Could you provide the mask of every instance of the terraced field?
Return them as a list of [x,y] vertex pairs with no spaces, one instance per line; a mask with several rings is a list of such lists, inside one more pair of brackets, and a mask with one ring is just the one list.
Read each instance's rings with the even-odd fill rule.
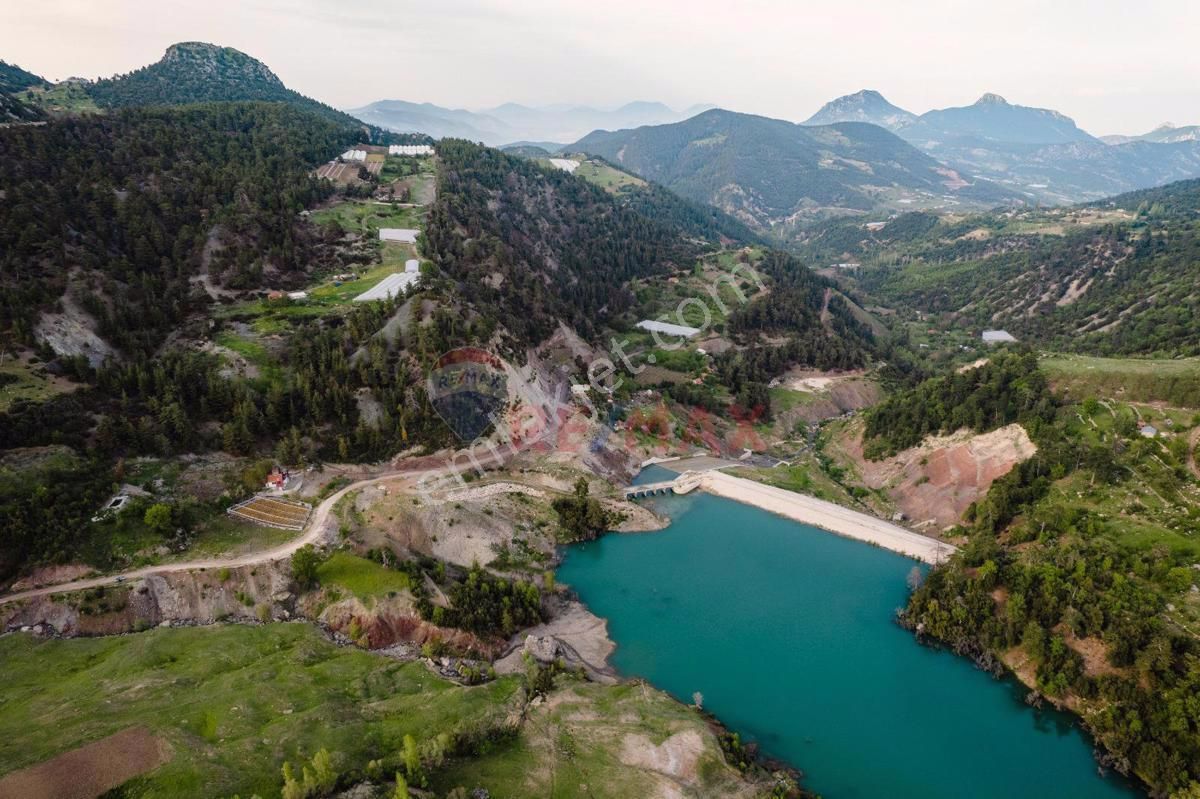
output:
[[283,529],[302,530],[311,512],[310,506],[301,503],[264,496],[258,496],[238,504],[229,509],[229,513],[255,523]]

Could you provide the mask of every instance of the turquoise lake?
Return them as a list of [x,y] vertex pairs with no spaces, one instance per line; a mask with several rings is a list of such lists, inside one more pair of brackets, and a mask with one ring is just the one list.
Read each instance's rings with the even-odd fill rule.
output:
[[764,752],[804,771],[806,787],[830,798],[944,799],[1130,797],[1143,795],[1120,780],[1099,777],[1088,739],[1064,713],[1034,710],[1023,703],[1024,689],[1011,680],[997,680],[951,653],[920,645],[892,619],[907,598],[906,577],[916,562],[887,551],[849,540],[725,499],[701,494],[657,500],[656,508],[673,518],[670,528],[656,533],[607,536],[598,541],[570,547],[558,574],[596,614],[609,620],[609,634],[618,645],[611,662],[622,675],[642,677],[687,703],[700,690],[706,708],[746,739],[758,741]]

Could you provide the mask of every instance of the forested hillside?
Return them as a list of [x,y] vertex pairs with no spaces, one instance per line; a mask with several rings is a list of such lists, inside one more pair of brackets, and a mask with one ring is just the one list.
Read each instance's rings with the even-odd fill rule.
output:
[[842,272],[849,282],[886,305],[939,315],[947,324],[972,329],[1001,326],[1019,337],[1052,347],[1104,354],[1158,353],[1187,356],[1200,352],[1200,298],[1195,289],[1195,266],[1200,259],[1200,181],[1186,181],[1073,209],[940,219],[928,214],[902,215],[877,231],[852,222],[833,223],[810,232],[801,250],[813,264],[853,261],[863,267]]
[[0,123],[36,121],[42,119],[44,115],[38,108],[22,100],[17,94],[33,87],[44,85],[46,80],[17,66],[0,60]]
[[547,337],[562,319],[590,338],[631,304],[625,283],[631,278],[663,273],[672,268],[689,264],[701,249],[679,229],[636,212],[603,190],[573,176],[461,140],[444,140],[438,147],[442,163],[437,200],[430,214],[425,234],[426,252],[469,303],[494,315],[494,321],[517,344],[529,345]]
[[1150,409],[1088,396],[1071,403],[1050,397],[1034,356],[1001,355],[983,368],[938,378],[892,397],[868,416],[867,445],[877,453],[893,452],[929,434],[965,425],[982,430],[1015,421],[1025,426],[1039,451],[994,483],[986,496],[967,511],[964,545],[949,565],[934,570],[910,598],[903,622],[998,673],[1011,668],[1034,690],[1028,700],[1038,704],[1046,696],[1077,713],[1104,748],[1101,764],[1144,779],[1159,795],[1191,796],[1200,780],[1200,719],[1195,700],[1200,691],[1200,647],[1192,622],[1195,592],[1193,565],[1200,553],[1196,540],[1200,493],[1188,469],[1187,412],[1160,426],[1177,428],[1169,435],[1143,436],[1137,420]]
[[324,117],[335,124],[359,128],[361,138],[377,143],[395,140],[430,141],[424,136],[391,134],[290,89],[263,63],[235,49],[201,42],[188,42],[171,45],[160,61],[126,74],[88,84],[87,92],[101,108],[119,108],[185,104],[222,101],[261,101],[282,102]]
[[1055,408],[1045,376],[1038,368],[1036,355],[1002,354],[975,368],[930,379],[907,391],[892,395],[868,413],[865,431],[867,457],[876,458],[891,455],[920,443],[926,436],[951,433],[964,427],[980,434],[1018,421],[1036,435],[1042,426],[1053,421]]
[[662,224],[678,228],[686,235],[694,238],[729,243],[762,242],[761,236],[744,223],[714,206],[686,199],[651,181],[643,186],[627,186],[616,192],[616,196],[621,204],[640,215]]
[[[846,300],[834,290],[832,283],[814,274],[795,258],[781,251],[769,251],[754,267],[771,281],[770,291],[737,309],[729,318],[729,329],[741,340],[755,345],[741,353],[729,353],[717,361],[725,366],[723,378],[734,391],[746,379],[766,383],[793,365],[804,365],[824,369],[848,369],[865,365],[874,347],[872,332],[856,318]],[[740,371],[729,368],[731,364],[741,364]]]
[[127,353],[148,352],[159,346],[164,332],[209,299],[190,279],[201,269],[201,255],[213,227],[220,225],[222,249],[207,269],[216,284],[257,285],[266,273],[284,281],[313,267],[313,233],[299,226],[297,213],[330,193],[331,187],[309,176],[308,169],[356,140],[357,130],[287,105],[246,103],[198,106],[181,109],[128,109],[105,115],[55,120],[42,127],[16,127],[0,130],[0,180],[7,189],[0,197],[0,329],[11,329],[18,339],[31,343],[38,312],[52,307],[72,285],[78,302],[100,322],[99,335]]

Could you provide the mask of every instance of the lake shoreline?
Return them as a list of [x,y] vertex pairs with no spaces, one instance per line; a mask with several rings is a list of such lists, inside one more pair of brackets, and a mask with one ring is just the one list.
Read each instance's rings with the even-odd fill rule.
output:
[[[876,733],[844,729],[838,720],[846,716],[840,691],[763,688],[761,663],[779,657],[808,683],[834,685],[848,671],[873,671],[870,665],[902,658],[916,675],[934,667],[941,677],[917,682],[918,705],[931,710],[929,733],[951,742],[969,738],[981,716],[1001,725],[1009,745],[1035,765],[1038,778],[1005,776],[987,796],[999,796],[1011,786],[1037,784],[1043,776],[1077,796],[1142,796],[1137,787],[1115,774],[1096,782],[1095,741],[1076,715],[1048,706],[1043,712],[1025,705],[1021,681],[1008,672],[1003,701],[995,699],[995,690],[967,674],[978,670],[935,641],[919,642],[890,618],[884,623],[910,644],[879,642],[894,635],[872,621],[864,628],[853,598],[892,593],[893,577],[902,584],[904,567],[881,557],[913,557],[881,546],[866,549],[836,542],[856,539],[850,535],[795,535],[790,525],[813,523],[707,490],[698,499],[703,511],[678,496],[659,512],[671,517],[671,528],[689,521],[682,535],[604,536],[564,559],[558,576],[594,617],[602,620],[613,646],[608,663],[621,682],[642,679],[685,704],[694,691],[703,694],[704,712],[762,747],[759,762],[775,761],[799,770],[803,786],[826,793],[875,786],[878,781],[862,775],[861,747],[880,753],[891,751]],[[760,607],[764,600],[757,591],[696,592],[696,584],[711,584],[747,570],[779,578],[761,583],[763,590],[779,589],[768,607],[821,607],[841,616],[831,625],[826,614],[784,613],[721,656],[718,650],[746,616],[738,603]],[[932,779],[911,769],[912,757],[902,757],[890,765],[896,796],[948,796],[957,778]],[[856,685],[856,690],[881,694],[866,704],[876,712],[889,701],[911,702],[913,697],[893,691],[894,674],[885,669],[879,679]],[[781,642],[795,641],[797,621],[803,620],[805,647],[769,647],[748,658],[744,654],[761,646],[758,636],[782,634]],[[854,580],[857,587],[841,593],[843,600],[830,606],[820,580]],[[1046,755],[1068,731],[1080,744],[1066,754]],[[837,650],[856,665],[831,664],[815,653]],[[674,624],[682,609],[698,622],[694,630]],[[775,542],[770,558],[751,545],[762,538]],[[1030,713],[1036,714],[1035,731],[1052,739],[1029,737]],[[749,520],[736,506],[772,517]],[[686,575],[660,564],[687,562]],[[681,654],[698,647],[710,655],[704,659]],[[884,598],[869,607],[896,607],[896,601]],[[1053,720],[1057,734],[1036,728]],[[763,535],[730,536],[729,531],[754,531]],[[696,665],[713,659],[728,662],[726,666]],[[710,548],[723,554],[715,558],[700,555]],[[954,711],[966,702],[974,708],[971,712]],[[713,640],[712,629],[725,630]],[[730,690],[739,700],[730,705]]]

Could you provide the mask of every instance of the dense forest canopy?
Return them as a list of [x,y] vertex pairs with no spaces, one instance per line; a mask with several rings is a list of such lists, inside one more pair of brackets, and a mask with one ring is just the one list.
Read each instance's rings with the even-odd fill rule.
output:
[[868,412],[865,432],[867,456],[876,458],[891,455],[918,444],[928,435],[947,434],[966,427],[981,434],[1018,421],[1035,431],[1053,420],[1056,405],[1035,354],[999,353],[983,365],[928,380],[909,390],[893,394]]
[[296,214],[329,194],[332,187],[308,175],[310,168],[356,140],[357,131],[282,103],[207,104],[176,109],[127,109],[109,114],[54,120],[40,127],[11,127],[0,132],[0,267],[0,329],[12,329],[18,338],[29,342],[38,311],[52,307],[74,281],[79,287],[78,301],[100,321],[100,335],[127,353],[149,352],[161,344],[161,334],[208,300],[203,290],[190,280],[201,268],[201,253],[212,230],[221,227],[223,250],[208,270],[215,281],[257,286],[267,272],[283,276],[302,273],[311,266],[314,233],[300,225]]
[[425,229],[425,252],[456,285],[460,295],[477,308],[488,310],[516,344],[539,343],[552,333],[560,320],[568,320],[584,337],[593,337],[605,323],[630,306],[632,298],[625,284],[631,278],[659,274],[691,262],[702,249],[676,229],[629,209],[601,189],[559,170],[548,170],[532,162],[461,140],[443,140],[437,148],[441,162],[437,196]]

